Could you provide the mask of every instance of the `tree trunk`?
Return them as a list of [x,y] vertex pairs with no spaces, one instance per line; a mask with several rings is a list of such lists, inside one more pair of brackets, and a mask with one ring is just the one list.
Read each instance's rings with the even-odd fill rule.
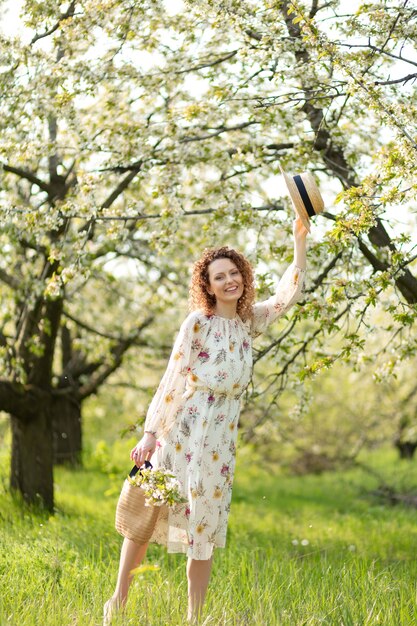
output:
[[38,412],[35,416],[31,415],[28,419],[18,419],[11,415],[12,433],[12,451],[10,485],[12,489],[19,490],[26,501],[39,503],[52,512],[54,507],[53,486],[53,465],[51,420],[49,407]]
[[415,451],[417,447],[417,442],[405,441],[396,441],[395,446],[398,450],[401,459],[406,459],[411,460],[414,456]]
[[63,395],[65,396],[55,396],[52,403],[52,419],[54,464],[68,464],[74,466],[79,465],[81,461],[82,443],[81,405],[78,399],[73,396]]

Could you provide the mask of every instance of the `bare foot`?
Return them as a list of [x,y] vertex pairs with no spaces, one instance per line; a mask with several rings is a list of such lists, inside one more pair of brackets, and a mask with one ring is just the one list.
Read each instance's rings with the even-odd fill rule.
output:
[[113,618],[118,610],[119,606],[117,600],[111,598],[104,604],[103,611],[103,626],[110,626]]

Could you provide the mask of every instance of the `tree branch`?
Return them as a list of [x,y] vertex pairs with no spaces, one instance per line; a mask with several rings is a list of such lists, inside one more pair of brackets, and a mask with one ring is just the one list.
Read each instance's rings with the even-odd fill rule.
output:
[[417,67],[417,62],[413,61],[402,56],[401,53],[398,55],[388,52],[379,47],[375,46],[371,44],[345,44],[338,41],[338,45],[342,47],[355,48],[366,48],[394,59],[399,60]]
[[106,209],[110,207],[114,202],[129,185],[132,180],[136,177],[141,168],[141,160],[134,166],[132,166],[132,169],[129,173],[118,185],[114,190],[102,204],[101,209]]
[[[408,268],[405,268],[402,273],[395,278],[395,283],[407,302],[412,303],[417,303],[417,280]],[[376,219],[376,225],[369,230],[368,235],[369,239],[373,245],[379,248],[388,247],[391,251],[395,252],[396,248],[386,230],[383,224],[379,218]],[[383,271],[389,268],[383,268]]]
[[14,277],[8,274],[1,267],[0,270],[0,281],[1,281],[6,284],[14,290],[18,289],[20,285],[18,280]]
[[364,242],[362,238],[359,237],[358,240],[359,248],[364,256],[369,262],[371,264],[375,271],[386,271],[389,267],[387,263],[380,260],[369,248]]
[[12,415],[21,420],[29,420],[37,415],[39,411],[45,408],[49,401],[49,395],[41,389],[32,385],[24,385],[6,380],[0,378],[0,404],[1,410]]
[[31,171],[16,167],[5,164],[2,165],[4,171],[12,173],[18,176],[27,180],[33,184],[37,185],[40,189],[44,191],[49,195],[51,194],[51,187],[46,183],[40,179]]
[[272,150],[279,151],[286,149],[290,149],[294,147],[294,143],[281,143],[277,144],[275,143],[271,143],[273,144],[269,144],[265,145],[265,148],[268,149]]
[[186,136],[179,140],[179,143],[184,143],[196,141],[200,141],[212,138],[218,136],[223,133],[237,130],[241,130],[252,125],[261,123],[254,120],[255,121],[250,121],[246,122],[233,126],[228,127],[224,126],[219,127],[218,129],[214,129],[214,132],[204,135],[194,136],[196,137]]
[[[131,168],[131,170],[122,180],[103,203],[100,208],[100,211],[109,208],[113,203],[123,192],[129,185],[130,183],[136,176],[140,170],[142,163],[143,162],[139,161]],[[91,240],[94,234],[95,226],[94,228],[95,223],[99,218],[96,216],[87,221],[80,229],[80,232],[85,231],[87,232],[86,240]]]
[[393,80],[381,81],[375,81],[374,84],[377,85],[391,85],[401,83],[405,84],[409,81],[413,79],[416,80],[417,78],[417,73],[413,73],[401,78]]
[[38,34],[34,36],[30,43],[32,45],[41,39],[47,37],[55,32],[60,26],[61,22],[65,20],[74,15],[76,2],[75,0],[72,0],[67,10],[64,14],[61,14],[59,18],[55,25],[48,30],[41,34]]
[[330,260],[330,261],[320,274],[314,279],[312,286],[307,292],[314,292],[317,288],[317,287],[321,285],[330,272],[336,265],[338,261],[342,258],[343,252],[339,252],[334,258]]
[[69,312],[64,310],[63,315],[68,319],[74,322],[78,327],[83,329],[97,336],[117,342],[120,341],[120,336],[113,335],[109,333],[106,333],[97,329],[73,316]]
[[[193,71],[196,71],[208,67],[212,67],[217,65],[233,57],[237,54],[238,50],[232,50],[227,54],[212,61],[202,62],[194,66],[189,67],[182,70],[177,70],[173,72],[175,75],[179,75]],[[171,74],[172,72],[168,71],[163,73],[167,73]]]
[[116,346],[112,349],[112,360],[103,367],[102,371],[79,389],[79,398],[82,400],[91,395],[97,392],[98,389],[105,381],[121,364],[124,356],[126,352],[132,345],[143,330],[152,323],[154,316],[145,319],[139,327],[128,337],[120,340]]

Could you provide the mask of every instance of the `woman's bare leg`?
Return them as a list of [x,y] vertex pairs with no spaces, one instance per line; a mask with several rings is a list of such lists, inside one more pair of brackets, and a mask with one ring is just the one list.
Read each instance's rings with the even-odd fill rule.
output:
[[141,563],[146,554],[148,543],[144,544],[138,544],[124,537],[124,539],[121,550],[118,577],[115,590],[111,598],[104,604],[104,619],[103,624],[107,625],[111,623],[112,617],[119,608],[123,608],[126,602],[130,585],[133,578],[131,571]]
[[187,562],[188,592],[188,622],[195,623],[198,621],[204,602],[209,581],[211,572],[213,557],[208,560],[197,560],[189,558]]
[[124,606],[126,602],[129,588],[133,578],[131,571],[137,567],[142,561],[146,554],[148,543],[144,544],[138,544],[127,538],[124,538],[121,550],[118,577],[116,587],[112,599],[116,602],[118,606]]

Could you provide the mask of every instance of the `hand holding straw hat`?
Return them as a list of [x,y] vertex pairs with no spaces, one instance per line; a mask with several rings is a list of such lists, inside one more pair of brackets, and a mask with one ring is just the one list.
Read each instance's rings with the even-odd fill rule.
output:
[[310,232],[310,218],[324,211],[324,202],[313,176],[310,172],[306,172],[293,176],[288,175],[284,170],[280,164],[279,166],[289,192],[295,211],[300,218],[308,232]]

